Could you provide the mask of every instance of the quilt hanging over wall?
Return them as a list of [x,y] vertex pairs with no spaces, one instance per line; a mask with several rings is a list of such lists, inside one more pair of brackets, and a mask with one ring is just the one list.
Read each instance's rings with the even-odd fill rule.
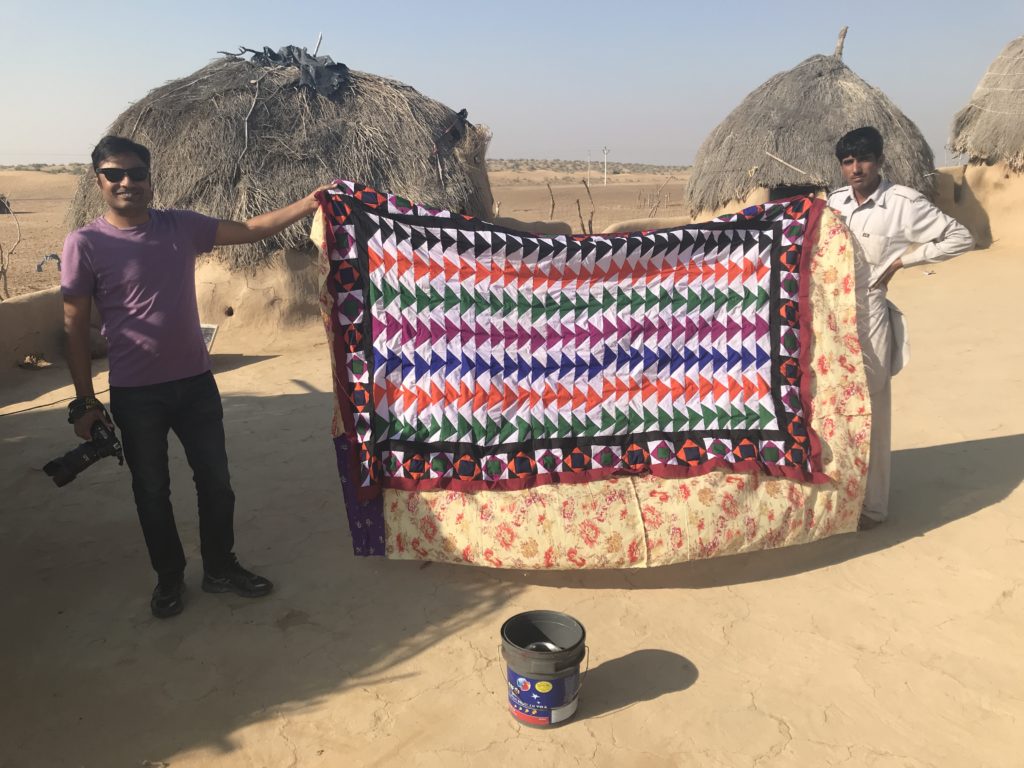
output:
[[[680,485],[710,473],[792,483],[809,490],[835,488],[814,423],[813,313],[810,276],[822,211],[822,204],[805,197],[755,207],[722,220],[667,230],[599,236],[533,236],[446,211],[432,210],[348,181],[322,196],[318,239],[322,247],[322,300],[335,376],[335,447],[357,554],[394,554],[497,564],[482,554],[504,548],[500,534],[487,542],[486,519],[470,533],[465,518],[495,500],[510,508],[512,534],[527,497],[551,506],[633,480]],[[650,564],[628,554],[644,538],[643,509],[625,496],[616,512],[630,530],[620,529],[622,565]],[[458,523],[462,533],[445,524],[439,498],[469,506]],[[572,558],[554,563],[550,555],[536,567],[573,567]],[[563,528],[555,537],[570,545],[573,532]],[[553,542],[535,541],[538,554],[553,548]],[[431,553],[423,542],[436,540],[440,549]],[[425,509],[433,522],[413,520]],[[410,520],[394,510],[398,498]]]

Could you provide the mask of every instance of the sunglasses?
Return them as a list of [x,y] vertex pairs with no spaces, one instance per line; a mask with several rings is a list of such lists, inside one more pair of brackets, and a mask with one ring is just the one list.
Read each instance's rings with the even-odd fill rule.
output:
[[113,168],[103,168],[97,169],[97,174],[104,176],[107,181],[111,183],[119,183],[123,181],[126,176],[133,181],[138,182],[145,181],[149,176],[150,170],[146,167],[134,167],[129,169]]

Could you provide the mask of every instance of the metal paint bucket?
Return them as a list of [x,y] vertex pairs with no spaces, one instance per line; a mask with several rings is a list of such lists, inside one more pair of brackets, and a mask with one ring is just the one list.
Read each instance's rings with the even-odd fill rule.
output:
[[501,628],[502,655],[507,665],[506,674],[509,707],[513,716],[523,724],[534,727],[549,727],[568,720],[576,712],[581,681],[580,666],[586,654],[585,630],[582,624],[570,616],[554,611],[537,610],[518,614],[505,621]]

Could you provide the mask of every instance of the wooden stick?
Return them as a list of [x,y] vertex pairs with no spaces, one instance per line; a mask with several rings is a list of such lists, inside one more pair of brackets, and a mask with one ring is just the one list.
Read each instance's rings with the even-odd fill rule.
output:
[[259,84],[262,76],[254,81],[255,85],[255,91],[253,100],[251,105],[244,120],[244,144],[241,152],[236,160],[236,164],[233,183],[237,184],[240,179],[241,173],[240,164],[243,157],[247,152],[249,140],[249,130],[248,121],[253,112],[257,102],[259,94]]
[[549,221],[554,219],[555,207],[556,205],[555,198],[549,181],[546,184],[551,200],[551,206],[549,215],[548,219]]
[[838,59],[842,59],[842,54],[848,27],[844,26],[840,31],[839,34],[833,56]]
[[323,38],[323,34],[321,31],[318,36],[318,39],[312,55],[316,57]]
[[674,179],[674,176],[670,175],[658,189],[656,193],[656,200],[648,216],[649,218],[653,218],[656,214],[660,206],[661,200],[661,194],[664,188],[670,181]]
[[0,284],[2,284],[2,295],[0,295],[0,301],[10,298],[10,294],[8,284],[8,271],[11,261],[11,257],[20,243],[22,238],[20,223],[14,210],[12,201],[8,198],[7,205],[9,213],[13,218],[17,228],[17,239],[15,243],[5,255],[2,246],[0,246]]
[[589,182],[584,179],[583,184],[587,192],[590,203],[590,213],[588,221],[588,227],[586,231],[587,234],[593,234],[593,220],[595,212],[595,206],[590,187]]
[[766,155],[788,167],[806,176],[810,176],[809,173],[787,162],[781,158],[765,150]]

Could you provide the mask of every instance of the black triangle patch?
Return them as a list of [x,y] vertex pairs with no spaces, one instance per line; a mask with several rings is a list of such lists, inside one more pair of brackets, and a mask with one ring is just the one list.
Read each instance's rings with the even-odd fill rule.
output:
[[439,240],[442,247],[446,251],[456,244],[456,239],[449,230],[442,229],[440,232],[440,236]]
[[457,234],[457,251],[460,256],[464,255],[468,252],[473,252],[475,247],[474,241],[463,232],[460,229]]
[[422,250],[423,246],[427,243],[427,236],[425,235],[420,227],[414,227],[410,229],[410,237],[409,237],[413,250],[417,251]]
[[597,246],[592,238],[588,238],[580,242],[580,249],[582,257],[585,260],[590,258],[595,253]]

